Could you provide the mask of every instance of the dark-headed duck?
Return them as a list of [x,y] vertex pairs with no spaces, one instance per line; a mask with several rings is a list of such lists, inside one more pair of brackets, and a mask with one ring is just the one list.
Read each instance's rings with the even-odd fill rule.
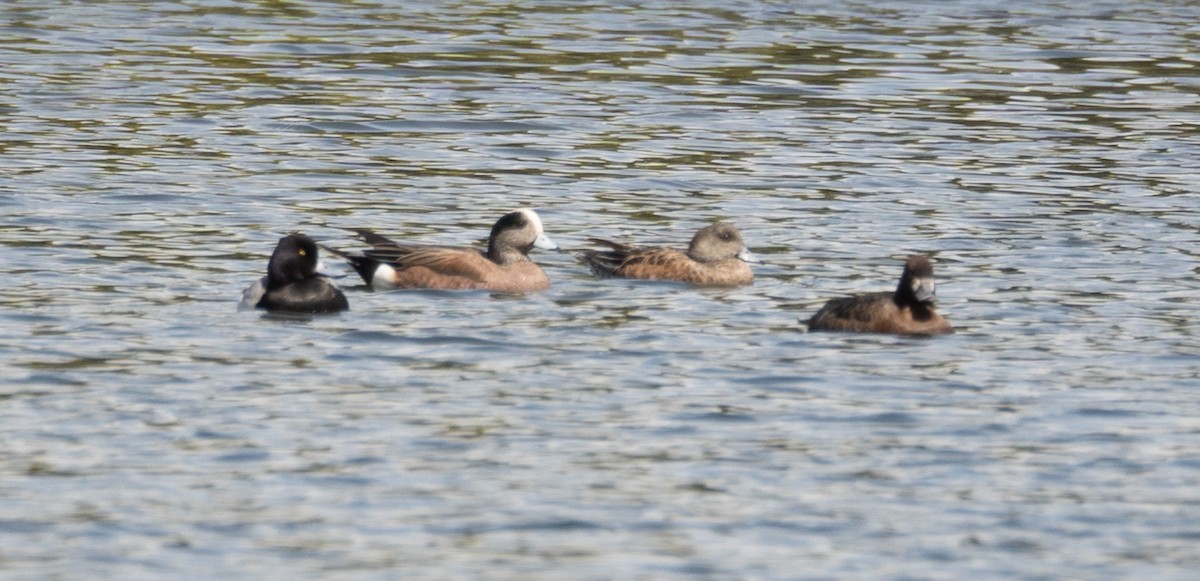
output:
[[753,282],[753,272],[747,263],[760,262],[745,246],[737,229],[729,223],[717,223],[701,229],[695,234],[686,253],[674,249],[655,247],[638,247],[596,238],[589,239],[611,249],[587,251],[582,257],[596,276],[654,280],[667,280],[684,282],[699,286],[740,286]]
[[302,313],[330,313],[349,309],[348,300],[329,278],[316,272],[318,263],[318,246],[310,237],[302,234],[291,234],[280,239],[269,261],[268,274],[243,292],[242,306],[248,308],[260,308],[268,310]]
[[477,289],[513,293],[535,292],[547,289],[551,283],[544,271],[527,256],[532,247],[548,249],[559,248],[545,235],[540,217],[532,209],[519,209],[500,218],[492,228],[486,252],[477,249],[400,243],[365,229],[355,230],[372,248],[359,252],[345,252],[326,247],[328,251],[346,260],[370,287],[377,290],[404,289]]
[[932,263],[924,256],[915,255],[908,258],[898,286],[894,292],[880,292],[829,300],[808,322],[809,331],[839,331],[873,333],[888,333],[906,335],[929,335],[950,334],[954,332],[950,323],[935,311],[935,286]]

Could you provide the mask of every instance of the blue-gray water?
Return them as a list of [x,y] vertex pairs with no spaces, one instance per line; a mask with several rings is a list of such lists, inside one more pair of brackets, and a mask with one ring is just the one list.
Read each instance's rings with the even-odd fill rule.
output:
[[[1200,143],[1200,6],[1190,2],[827,2],[325,1],[55,2],[8,0],[0,9],[0,424],[0,578],[519,579],[1194,579],[1200,564],[1200,339],[1197,327]],[[555,286],[535,296],[429,292],[372,293],[343,277],[352,311],[303,321],[235,310],[241,290],[262,274],[276,238],[295,229],[351,249],[355,226],[418,242],[478,245],[497,216],[520,205],[539,208],[551,238],[577,252],[591,235],[678,246],[714,218],[733,221],[766,264],[751,287],[704,291],[671,284],[596,280],[569,254],[535,252]],[[942,308],[960,333],[933,339],[805,333],[799,323],[830,297],[894,287],[903,256],[919,251],[935,258]],[[330,272],[353,274],[327,255]]]

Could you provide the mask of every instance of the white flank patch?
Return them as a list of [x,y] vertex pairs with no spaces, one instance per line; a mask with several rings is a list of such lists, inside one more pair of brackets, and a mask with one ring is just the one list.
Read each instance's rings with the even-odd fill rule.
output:
[[251,286],[244,290],[241,301],[238,306],[238,310],[243,310],[254,309],[266,291],[267,277],[263,277],[254,282]]
[[395,280],[396,272],[389,264],[380,263],[375,269],[372,275],[371,282],[371,287],[378,290],[388,290],[396,288]]

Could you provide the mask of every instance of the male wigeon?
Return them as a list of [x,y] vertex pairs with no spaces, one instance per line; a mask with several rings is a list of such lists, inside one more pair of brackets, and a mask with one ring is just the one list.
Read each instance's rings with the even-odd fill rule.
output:
[[400,289],[477,289],[513,293],[521,293],[545,290],[551,285],[546,273],[526,255],[534,247],[552,249],[559,248],[545,235],[540,217],[532,209],[520,209],[507,214],[498,220],[492,228],[486,252],[479,249],[399,243],[368,230],[355,230],[372,248],[358,252],[345,252],[325,247],[330,252],[346,260],[374,290]]
[[760,262],[745,246],[737,229],[729,223],[717,223],[701,229],[695,234],[686,253],[674,249],[654,247],[638,247],[596,238],[588,239],[611,249],[587,251],[582,257],[596,276],[654,280],[667,280],[684,282],[699,286],[740,286],[753,282],[753,272],[747,263]]
[[310,237],[302,234],[291,234],[280,239],[268,263],[268,274],[243,291],[241,307],[302,313],[330,313],[348,309],[349,305],[345,296],[332,282],[329,278],[316,272],[318,263],[318,246]]
[[950,323],[935,311],[935,287],[932,264],[925,256],[915,255],[908,258],[898,286],[894,292],[879,292],[829,300],[808,322],[809,331],[840,331],[874,333],[888,333],[906,335],[927,335],[950,334],[954,332]]

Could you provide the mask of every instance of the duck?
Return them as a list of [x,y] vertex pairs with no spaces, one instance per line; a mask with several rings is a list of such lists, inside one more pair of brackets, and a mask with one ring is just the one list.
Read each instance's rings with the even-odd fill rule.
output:
[[749,264],[762,262],[745,247],[739,231],[731,223],[719,222],[700,229],[694,235],[686,252],[664,247],[640,247],[598,238],[588,238],[591,242],[604,246],[609,249],[587,251],[581,257],[596,277],[603,278],[617,278],[676,281],[702,287],[731,287],[749,284],[755,279]]
[[829,300],[814,316],[807,321],[809,331],[836,331],[909,335],[941,335],[955,333],[952,325],[935,310],[936,295],[932,264],[925,255],[908,256],[897,289],[891,292],[878,292]]
[[367,229],[354,230],[372,248],[356,252],[346,252],[325,246],[328,252],[347,261],[373,290],[409,289],[482,290],[507,293],[527,293],[541,291],[550,287],[550,280],[542,268],[530,259],[528,254],[534,247],[551,250],[560,248],[545,234],[541,219],[533,209],[523,208],[505,214],[492,226],[486,251],[475,248],[411,244],[394,241]]
[[340,289],[327,277],[317,272],[319,262],[317,242],[303,234],[295,233],[284,237],[279,240],[268,264],[268,274],[257,281],[243,292],[241,304],[243,308],[264,309],[270,311],[304,313],[333,313],[349,309],[348,301]]

